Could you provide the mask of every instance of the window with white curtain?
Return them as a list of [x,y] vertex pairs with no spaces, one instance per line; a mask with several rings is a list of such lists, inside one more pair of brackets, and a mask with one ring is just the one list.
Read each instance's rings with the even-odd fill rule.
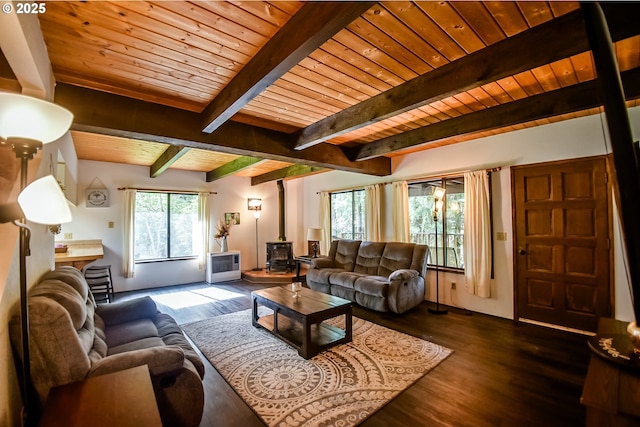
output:
[[366,235],[365,224],[366,224],[365,209],[365,192],[362,188],[361,190],[353,190],[331,193],[331,239],[349,239],[364,240]]
[[[462,270],[464,269],[463,245],[464,241],[464,178],[460,176],[425,180],[408,184],[410,232],[410,242],[429,245],[428,262],[431,266],[436,264],[436,257],[438,266]],[[434,192],[436,188],[445,188],[442,206],[438,210],[437,220],[434,220],[434,209],[435,201]],[[436,235],[437,237],[437,252],[436,249]]]
[[198,256],[201,250],[201,241],[198,237],[201,233],[201,226],[198,219],[198,194],[184,194],[138,191],[135,200],[135,243],[134,258],[136,262],[169,260],[176,259],[194,258]]

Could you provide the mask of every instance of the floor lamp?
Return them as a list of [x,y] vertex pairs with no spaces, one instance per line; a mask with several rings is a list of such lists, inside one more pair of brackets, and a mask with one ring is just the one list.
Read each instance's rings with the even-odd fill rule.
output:
[[259,266],[259,254],[258,231],[258,221],[260,217],[261,213],[261,209],[262,203],[261,199],[257,198],[248,198],[248,209],[252,211],[255,219],[255,223],[256,231],[255,229],[256,243],[256,266],[252,271],[260,271],[261,269]]
[[[0,93],[0,145],[11,147],[21,163],[20,182],[21,192],[16,203],[2,205],[0,222],[13,221],[20,230],[19,247],[20,255],[19,260],[20,306],[22,349],[22,377],[21,382],[23,397],[23,425],[30,426],[35,425],[35,415],[32,407],[35,400],[32,396],[30,365],[28,306],[27,295],[26,257],[30,255],[29,243],[31,232],[25,221],[47,224],[60,224],[71,220],[71,215],[63,193],[54,177],[48,176],[27,186],[28,176],[28,163],[43,145],[57,140],[67,132],[74,116],[67,110],[52,103],[20,94]],[[52,206],[57,206],[59,210],[55,210]]]
[[438,248],[438,212],[442,210],[443,202],[442,200],[445,193],[445,188],[436,187],[434,190],[434,203],[433,218],[435,226],[435,270],[436,280],[436,309],[430,308],[427,310],[433,314],[447,314],[448,310],[439,308],[439,271]]

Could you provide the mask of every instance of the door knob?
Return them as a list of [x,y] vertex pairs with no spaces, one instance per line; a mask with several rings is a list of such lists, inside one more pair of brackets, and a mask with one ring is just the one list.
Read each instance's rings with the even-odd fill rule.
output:
[[519,248],[518,253],[520,255],[525,255],[527,254],[526,250],[522,249],[524,248]]

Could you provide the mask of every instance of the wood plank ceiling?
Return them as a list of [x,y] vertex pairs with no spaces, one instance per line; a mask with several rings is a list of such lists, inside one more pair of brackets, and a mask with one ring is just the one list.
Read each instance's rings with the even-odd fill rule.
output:
[[[56,101],[73,111],[76,118],[72,132],[79,158],[149,166],[152,177],[169,168],[202,171],[209,181],[233,173],[251,177],[254,183],[331,169],[341,169],[377,175],[391,174],[391,156],[599,112],[596,74],[578,2],[531,1],[457,2],[345,2],[101,1],[95,2],[51,1],[39,19],[57,82]],[[632,18],[638,15],[638,3],[604,4],[630,105],[637,105],[640,58],[640,29]]]

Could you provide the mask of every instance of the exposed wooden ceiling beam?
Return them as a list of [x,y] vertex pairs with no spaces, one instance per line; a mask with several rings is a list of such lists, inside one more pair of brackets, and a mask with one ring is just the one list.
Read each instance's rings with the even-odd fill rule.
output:
[[150,177],[154,178],[158,176],[164,172],[172,165],[190,150],[190,148],[178,145],[170,145],[156,161],[151,165],[150,170]]
[[[355,156],[356,160],[363,160],[380,156],[393,152],[449,137],[498,128],[593,108],[602,105],[598,95],[598,83],[596,79],[588,82],[582,83],[498,106],[475,112],[459,117],[450,119],[372,142],[362,146]],[[622,74],[627,99],[634,99],[640,97],[640,67]]]
[[60,83],[56,89],[55,102],[74,113],[74,122],[71,129],[102,134],[164,143],[246,156],[259,157],[291,163],[303,163],[313,166],[380,176],[391,175],[391,160],[387,158],[372,159],[364,162],[355,162],[349,159],[340,147],[324,143],[303,151],[296,151],[291,148],[290,135],[283,133],[229,121],[210,135],[200,131],[200,114],[106,93]]
[[244,156],[239,158],[225,164],[211,171],[207,172],[206,177],[206,181],[211,182],[233,174],[256,164],[260,162],[264,161],[264,159],[256,157]]
[[[296,142],[296,149],[304,149],[339,135],[431,103],[484,84],[574,55],[589,50],[581,11],[577,10],[509,38],[422,75],[310,125],[300,132]],[[612,29],[612,36],[615,41],[640,33],[640,27],[629,19],[629,8],[609,6],[607,17]]]
[[296,164],[298,165],[292,165],[282,169],[277,170],[260,175],[251,178],[251,185],[253,186],[272,181],[276,181],[282,179],[291,178],[318,173],[326,170],[327,169],[304,165]]
[[377,2],[307,2],[240,71],[234,78],[203,111],[203,131],[207,133],[213,132],[264,90],[334,35],[376,3]]
[[[15,11],[0,14],[0,47],[17,78],[23,94],[51,101],[54,96],[55,79],[41,30],[37,14],[20,14]],[[8,2],[3,5],[15,9],[16,5],[12,2]]]

